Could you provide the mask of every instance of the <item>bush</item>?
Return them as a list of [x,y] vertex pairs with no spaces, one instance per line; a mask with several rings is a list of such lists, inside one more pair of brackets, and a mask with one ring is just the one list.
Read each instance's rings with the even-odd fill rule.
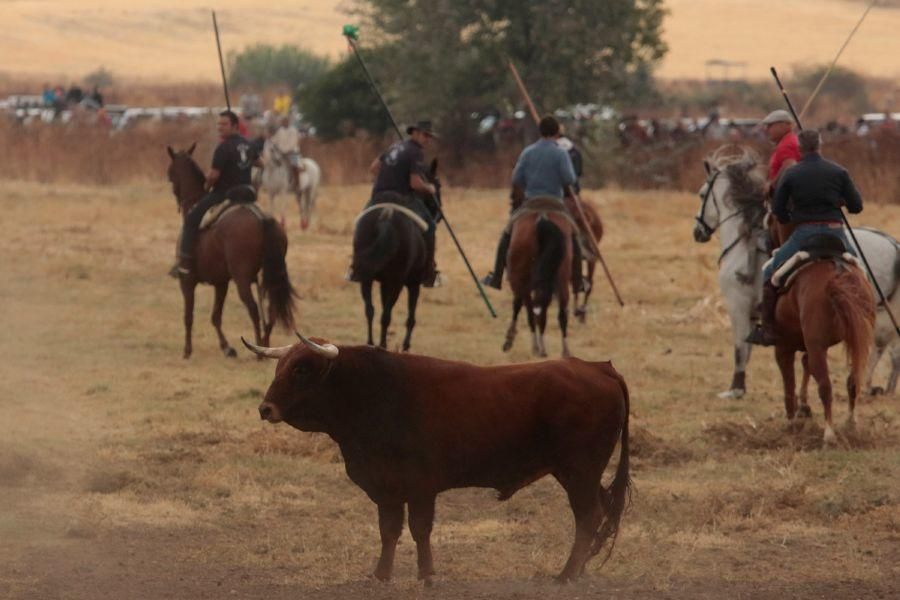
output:
[[235,87],[244,87],[267,88],[280,85],[287,86],[294,94],[300,88],[310,84],[328,70],[329,60],[292,45],[284,45],[278,47],[262,44],[257,44],[237,54],[229,54],[230,83]]

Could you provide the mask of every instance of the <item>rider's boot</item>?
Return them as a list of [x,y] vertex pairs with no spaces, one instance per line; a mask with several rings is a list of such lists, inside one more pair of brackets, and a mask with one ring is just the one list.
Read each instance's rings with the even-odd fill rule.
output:
[[482,281],[483,285],[499,290],[501,289],[504,270],[506,263],[507,255],[510,243],[511,235],[508,231],[504,231],[502,236],[498,245],[494,268]]
[[746,339],[748,343],[765,346],[771,346],[775,344],[777,340],[775,328],[775,314],[777,299],[777,289],[768,280],[763,286],[762,302],[760,307],[761,321]]

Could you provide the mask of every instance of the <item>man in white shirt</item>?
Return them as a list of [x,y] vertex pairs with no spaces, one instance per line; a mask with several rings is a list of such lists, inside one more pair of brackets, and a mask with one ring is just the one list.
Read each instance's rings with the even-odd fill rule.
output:
[[292,125],[288,116],[283,116],[280,121],[281,125],[275,133],[271,136],[270,141],[276,151],[286,159],[291,168],[291,188],[296,189],[298,185],[300,173],[304,170],[302,163],[302,158],[300,152],[300,132]]

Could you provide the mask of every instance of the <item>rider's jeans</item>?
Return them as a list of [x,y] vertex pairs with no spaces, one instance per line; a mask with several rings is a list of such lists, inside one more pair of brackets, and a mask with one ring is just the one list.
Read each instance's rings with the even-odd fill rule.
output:
[[191,208],[185,217],[182,231],[180,251],[180,255],[184,257],[191,257],[197,233],[204,215],[209,208],[225,200],[225,192],[213,190],[206,195]]
[[765,265],[763,271],[764,281],[769,281],[773,273],[791,257],[799,251],[807,240],[814,235],[827,234],[839,237],[843,242],[847,252],[857,257],[856,249],[849,240],[844,227],[825,224],[799,224],[790,237],[783,245],[776,249],[771,260]]

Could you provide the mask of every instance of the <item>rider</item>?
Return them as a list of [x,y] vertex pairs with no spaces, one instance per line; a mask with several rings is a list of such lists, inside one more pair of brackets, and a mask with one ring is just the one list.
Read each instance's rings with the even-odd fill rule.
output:
[[856,214],[863,210],[862,199],[847,171],[839,165],[822,157],[820,153],[821,139],[817,130],[809,129],[798,134],[801,161],[785,171],[777,187],[773,201],[772,211],[781,224],[794,223],[796,228],[786,242],[777,249],[762,271],[764,281],[762,311],[762,325],[757,327],[746,340],[751,343],[770,346],[775,343],[775,308],[777,300],[777,290],[771,282],[772,274],[800,249],[810,237],[821,234],[834,236],[841,240],[847,252],[855,255],[854,246],[850,244],[843,226],[841,206],[846,205],[849,212]]
[[[433,139],[439,138],[432,128],[431,120],[423,120],[407,128],[408,139],[394,144],[371,163],[369,171],[375,178],[371,197],[366,207],[379,203],[383,194],[390,193],[402,196],[405,201],[411,204],[411,208],[427,222],[428,228],[425,233],[426,251],[426,272],[421,283],[426,287],[435,287],[439,285],[439,276],[435,262],[435,239],[436,221],[439,217],[440,209],[437,203],[437,186],[428,182],[425,176],[424,151]],[[357,281],[352,271],[347,278],[351,281]]]
[[765,128],[766,134],[769,139],[776,147],[770,158],[767,182],[765,188],[765,197],[770,198],[774,193],[781,175],[784,170],[800,161],[801,155],[798,144],[798,137],[793,131],[793,121],[791,116],[786,110],[780,109],[772,112],[763,119],[762,124]]
[[[514,169],[512,180],[513,187],[511,195],[511,212],[515,212],[525,201],[538,198],[552,198],[560,201],[560,206],[564,207],[563,198],[568,188],[576,184],[577,178],[569,154],[558,145],[557,141],[560,131],[560,125],[556,118],[548,115],[542,118],[539,124],[540,139],[523,150]],[[500,290],[511,237],[511,232],[506,228],[498,245],[494,268],[481,282],[485,285]],[[573,278],[579,291],[583,290],[583,280],[581,276],[581,254],[576,231],[573,235]]]
[[294,189],[298,188],[300,174],[304,169],[300,152],[300,134],[296,127],[293,126],[289,115],[284,115],[280,117],[280,126],[270,138],[270,142],[278,153],[286,157],[290,166],[291,178],[291,188]]
[[193,264],[192,254],[197,233],[204,214],[211,207],[225,200],[229,190],[237,186],[251,184],[251,166],[263,167],[262,161],[253,150],[250,143],[238,133],[239,120],[236,114],[229,109],[218,114],[217,128],[221,141],[214,151],[211,168],[206,176],[205,187],[208,193],[188,212],[184,219],[180,243],[178,273],[182,275],[190,275]]

